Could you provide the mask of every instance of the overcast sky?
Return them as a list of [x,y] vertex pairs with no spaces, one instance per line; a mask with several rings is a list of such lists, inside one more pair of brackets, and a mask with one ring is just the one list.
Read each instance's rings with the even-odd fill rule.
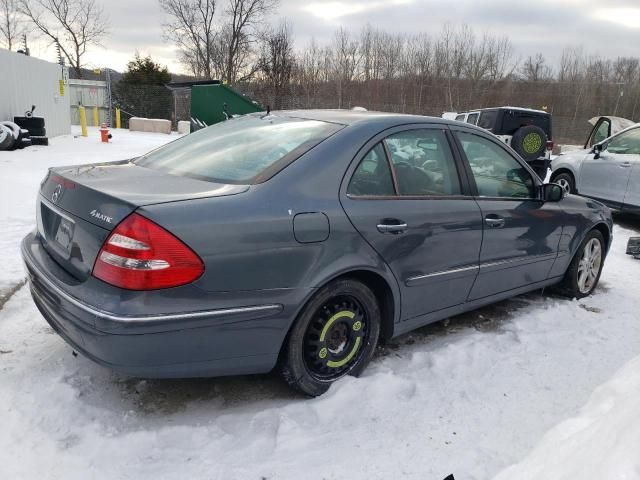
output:
[[[447,21],[453,24],[467,23],[478,33],[487,32],[509,36],[515,47],[516,55],[522,57],[540,52],[553,62],[557,61],[562,47],[583,45],[587,52],[611,58],[624,55],[640,56],[640,0],[362,0],[281,0],[279,10],[270,18],[273,23],[284,17],[292,24],[297,48],[303,47],[313,36],[320,42],[329,41],[337,27],[341,25],[357,33],[367,23],[389,31],[410,33],[427,32],[436,35]],[[177,62],[174,48],[162,39],[162,25],[165,19],[157,0],[103,0],[111,23],[110,34],[103,42],[106,48],[91,48],[86,61],[92,66],[107,66],[122,71],[136,49],[143,54],[149,54],[175,72],[181,72],[182,68]],[[53,61],[51,50],[32,41],[33,54]],[[218,0],[221,7],[228,0]]]

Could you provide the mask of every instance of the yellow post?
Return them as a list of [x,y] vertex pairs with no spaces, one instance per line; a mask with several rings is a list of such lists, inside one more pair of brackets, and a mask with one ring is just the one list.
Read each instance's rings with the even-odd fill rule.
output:
[[84,137],[88,137],[87,128],[86,112],[84,106],[79,106],[79,117],[82,135]]
[[121,123],[120,110],[121,109],[117,108],[115,110],[115,125],[117,129],[120,129],[121,127]]
[[98,108],[99,107],[95,106],[93,108],[93,123],[95,127],[98,127],[99,125],[99,119]]

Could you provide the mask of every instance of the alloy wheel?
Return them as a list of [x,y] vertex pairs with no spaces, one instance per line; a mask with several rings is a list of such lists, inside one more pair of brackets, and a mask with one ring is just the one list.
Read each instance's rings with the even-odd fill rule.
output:
[[600,242],[597,238],[592,238],[585,246],[578,265],[578,271],[577,280],[578,288],[582,294],[588,294],[593,288],[598,278],[602,264],[602,246]]
[[563,189],[565,193],[565,195],[571,193],[571,186],[568,180],[564,178],[560,178],[555,182]]

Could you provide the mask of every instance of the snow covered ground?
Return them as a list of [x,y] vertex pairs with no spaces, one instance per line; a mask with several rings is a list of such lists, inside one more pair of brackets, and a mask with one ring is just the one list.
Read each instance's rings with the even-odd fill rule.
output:
[[[20,288],[0,310],[0,478],[15,479],[243,479],[442,479],[452,472],[457,480],[512,479],[640,479],[640,324],[639,320],[640,262],[624,255],[625,244],[639,220],[615,227],[615,240],[596,294],[579,302],[537,293],[521,297],[418,330],[383,347],[362,377],[343,379],[320,398],[309,400],[290,392],[275,375],[195,380],[136,380],[117,375],[71,353],[70,349],[47,325],[29,299],[28,288]],[[177,137],[116,131],[113,144],[101,145],[94,131],[88,139],[65,137],[53,138],[51,146],[0,154],[0,177],[4,180],[0,195],[0,246],[6,267],[0,272],[0,292],[24,278],[16,244],[34,223],[34,195],[48,166],[124,158],[138,154]]]

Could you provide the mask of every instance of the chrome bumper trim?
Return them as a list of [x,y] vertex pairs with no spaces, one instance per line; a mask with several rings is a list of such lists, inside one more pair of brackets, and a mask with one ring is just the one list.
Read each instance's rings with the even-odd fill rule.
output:
[[55,293],[69,302],[78,308],[90,314],[110,321],[127,323],[142,322],[165,322],[175,320],[197,319],[207,317],[219,317],[232,316],[250,313],[258,313],[262,316],[266,316],[278,313],[283,309],[282,305],[276,304],[271,304],[232,308],[201,311],[170,314],[152,315],[134,316],[124,316],[115,314],[98,309],[79,300],[64,291],[46,276],[33,262],[24,251],[22,257],[28,268],[38,274],[38,280],[47,284]]

